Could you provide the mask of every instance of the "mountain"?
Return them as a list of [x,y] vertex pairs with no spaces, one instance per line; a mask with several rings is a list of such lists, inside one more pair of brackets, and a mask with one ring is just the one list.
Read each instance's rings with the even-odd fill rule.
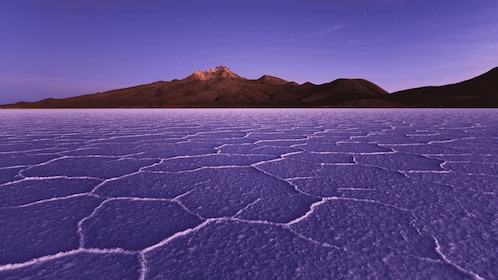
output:
[[349,79],[341,79],[324,85],[315,85],[308,83],[301,85],[268,75],[252,80],[241,77],[224,66],[220,66],[204,71],[196,71],[184,79],[167,82],[160,81],[149,84],[99,93],[60,99],[46,99],[36,102],[21,102],[3,107],[10,108],[142,108],[146,107],[157,108],[167,108],[184,107],[188,108],[209,107],[344,107],[353,105],[361,107],[376,107],[379,102],[383,104],[390,103],[377,98],[388,96],[387,92],[372,83],[365,80]]
[[266,75],[254,80],[244,78],[236,74],[224,66],[220,66],[204,71],[197,70],[186,78],[167,82],[161,81],[133,87],[92,94],[60,99],[50,98],[35,102],[23,102],[0,106],[0,108],[212,108],[235,107],[498,107],[498,68],[472,79],[458,83],[444,86],[416,88],[397,92],[390,94],[378,86],[364,79],[338,79],[328,83],[317,85],[308,82],[303,84],[287,81],[277,77]]
[[441,86],[425,87],[405,90],[393,93],[389,96],[389,100],[393,102],[398,103],[403,107],[493,107],[498,107],[498,67],[482,75],[459,83]]

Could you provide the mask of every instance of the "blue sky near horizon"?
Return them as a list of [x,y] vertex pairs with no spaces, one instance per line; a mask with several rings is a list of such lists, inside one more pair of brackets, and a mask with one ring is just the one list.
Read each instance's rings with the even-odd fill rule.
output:
[[0,104],[21,101],[34,101],[50,97],[58,98],[98,92],[162,80],[166,81],[184,78],[196,70],[205,70],[222,64],[243,77],[254,79],[266,74],[301,83],[308,81],[318,84],[329,82],[338,78],[365,78],[391,92],[419,86],[448,84],[471,78],[498,66],[498,0],[465,1],[391,0],[363,0],[341,1],[337,0],[215,1],[189,0],[176,1],[44,0],[0,0]]

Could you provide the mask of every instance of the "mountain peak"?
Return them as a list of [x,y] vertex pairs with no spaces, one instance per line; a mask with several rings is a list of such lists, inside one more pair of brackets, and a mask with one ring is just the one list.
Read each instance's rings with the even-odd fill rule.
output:
[[241,78],[241,77],[230,70],[225,66],[221,65],[204,71],[197,70],[189,77],[192,77],[198,80],[203,80],[203,81],[222,78]]

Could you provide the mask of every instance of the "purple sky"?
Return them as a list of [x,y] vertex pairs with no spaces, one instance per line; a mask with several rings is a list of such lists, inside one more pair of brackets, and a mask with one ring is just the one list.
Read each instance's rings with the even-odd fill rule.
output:
[[115,89],[162,80],[182,79],[198,69],[205,70],[222,64],[243,77],[255,79],[264,74],[274,75],[290,81],[324,83],[343,77],[361,77],[372,81],[390,92],[420,86],[453,83],[484,73],[498,65],[498,0],[350,0],[265,0],[236,1],[232,0],[163,0],[114,0],[23,0],[7,1],[0,0],[0,104],[21,101],[33,101],[49,97],[64,97]]

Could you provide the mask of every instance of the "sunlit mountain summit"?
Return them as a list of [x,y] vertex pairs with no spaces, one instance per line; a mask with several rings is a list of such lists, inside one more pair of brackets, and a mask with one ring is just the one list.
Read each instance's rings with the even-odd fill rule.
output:
[[204,80],[202,81],[217,79],[236,78],[241,78],[241,77],[233,72],[225,66],[221,65],[207,70],[205,71],[198,70],[188,77],[190,79],[195,79]]

